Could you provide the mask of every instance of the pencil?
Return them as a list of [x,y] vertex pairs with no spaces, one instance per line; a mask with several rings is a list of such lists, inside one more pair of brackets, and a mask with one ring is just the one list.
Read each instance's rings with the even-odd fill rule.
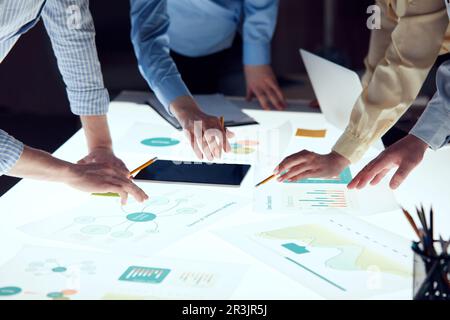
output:
[[277,174],[274,174],[269,177],[265,179],[257,184],[256,185],[255,187],[258,187],[268,182],[277,176],[275,175]]
[[429,223],[430,225],[429,227],[431,240],[434,241],[434,215],[433,208],[431,207],[429,219]]
[[225,127],[224,121],[224,117],[222,115],[220,118],[221,127],[224,129]]
[[412,217],[406,210],[402,208],[402,210],[405,216],[412,227],[414,231],[419,238],[421,241],[422,239],[422,237],[420,232]]
[[156,157],[152,159],[143,164],[132,171],[130,172],[130,176],[132,176],[137,173],[154,163],[158,158]]

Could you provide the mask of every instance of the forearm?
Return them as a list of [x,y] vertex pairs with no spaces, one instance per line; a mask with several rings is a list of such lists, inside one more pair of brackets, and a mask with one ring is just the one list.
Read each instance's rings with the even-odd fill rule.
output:
[[426,109],[410,133],[428,144],[432,149],[436,150],[442,147],[450,141],[450,86],[450,61],[446,61],[438,70],[436,79],[437,85],[437,91],[435,95],[428,105]]
[[243,63],[246,65],[268,65],[271,61],[271,42],[276,25],[278,10],[278,0],[246,0],[244,3],[243,41]]
[[25,146],[21,156],[15,165],[6,175],[22,178],[29,178],[33,179],[57,182],[62,182],[70,176],[71,168],[72,164],[68,162],[58,159],[46,152]]
[[106,114],[102,116],[82,116],[80,117],[86,138],[89,152],[99,148],[112,149],[112,141],[111,137],[108,123]]
[[167,34],[169,26],[169,18],[167,14],[166,1],[146,0],[133,0],[130,2],[131,8],[131,38],[139,66],[139,70],[159,100],[170,113],[170,104],[180,97],[185,96],[189,96],[190,92],[182,80],[176,66],[169,53],[170,52]]

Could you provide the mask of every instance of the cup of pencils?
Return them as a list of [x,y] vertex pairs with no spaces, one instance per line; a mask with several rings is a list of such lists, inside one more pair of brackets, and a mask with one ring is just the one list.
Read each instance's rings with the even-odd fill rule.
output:
[[417,214],[422,228],[418,228],[411,215],[405,209],[403,211],[410,224],[419,238],[419,241],[413,242],[412,247],[414,254],[413,287],[413,292],[414,300],[450,300],[450,257],[449,252],[450,240],[446,241],[440,236],[438,241],[434,237],[433,209],[430,210],[428,222],[423,207],[417,210]]

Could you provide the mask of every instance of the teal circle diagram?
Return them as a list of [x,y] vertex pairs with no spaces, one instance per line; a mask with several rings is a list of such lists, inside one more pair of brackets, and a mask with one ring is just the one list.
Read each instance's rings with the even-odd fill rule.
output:
[[167,137],[156,137],[147,139],[141,141],[141,144],[152,147],[168,147],[176,145],[180,143],[180,141],[176,139],[174,139]]
[[56,267],[52,269],[53,272],[58,273],[62,273],[67,271],[67,268],[65,267],[59,266],[61,267]]
[[127,216],[126,218],[131,221],[134,222],[146,222],[153,221],[157,217],[156,215],[152,213],[143,212],[139,212],[137,213],[132,213],[128,215]]
[[18,294],[22,291],[22,289],[18,287],[4,287],[0,288],[0,296],[10,296]]

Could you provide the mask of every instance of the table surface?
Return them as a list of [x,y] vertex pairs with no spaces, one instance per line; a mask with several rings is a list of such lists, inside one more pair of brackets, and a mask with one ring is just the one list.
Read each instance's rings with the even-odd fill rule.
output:
[[[238,299],[319,299],[323,298],[310,289],[298,283],[271,267],[250,256],[211,233],[211,229],[215,229],[258,221],[263,221],[268,217],[252,212],[250,205],[228,216],[216,223],[168,247],[159,253],[160,256],[204,261],[206,255],[209,261],[219,262],[242,263],[249,265],[249,270],[231,298]],[[22,225],[48,217],[57,212],[61,205],[75,204],[81,199],[85,199],[87,195],[62,185],[29,180],[23,180],[0,198],[0,242],[2,246],[0,253],[0,265],[11,259],[23,245],[29,244],[56,247],[79,247],[48,240],[35,238],[16,230]],[[445,148],[437,152],[428,151],[423,162],[411,175],[400,189],[394,192],[398,202],[407,209],[413,211],[415,206],[422,202],[427,206],[432,204],[436,213],[435,228],[437,233],[448,237],[450,233],[450,194],[448,184],[450,173],[448,166],[450,162],[450,148]],[[143,95],[127,93],[111,104],[109,118],[113,139],[118,142],[121,136],[136,122],[148,121],[154,123],[161,123],[162,119],[147,106],[123,101],[141,99]],[[272,127],[289,120],[299,127],[313,123],[326,125],[323,115],[317,112],[311,112],[304,101],[291,101],[289,111],[265,111],[259,110],[239,99],[233,99],[263,126],[268,125]],[[399,210],[360,218],[364,220],[408,239],[413,239],[414,235],[401,212]],[[55,152],[55,156],[70,161],[76,161],[85,155],[86,149],[83,132],[79,131]],[[142,159],[128,154],[118,154],[130,167],[134,167],[142,163]],[[241,193],[246,190],[252,190],[254,181],[247,177],[240,188],[231,192]],[[409,299],[412,292],[407,291],[379,298],[392,298]],[[263,278],[265,285],[260,285]]]

